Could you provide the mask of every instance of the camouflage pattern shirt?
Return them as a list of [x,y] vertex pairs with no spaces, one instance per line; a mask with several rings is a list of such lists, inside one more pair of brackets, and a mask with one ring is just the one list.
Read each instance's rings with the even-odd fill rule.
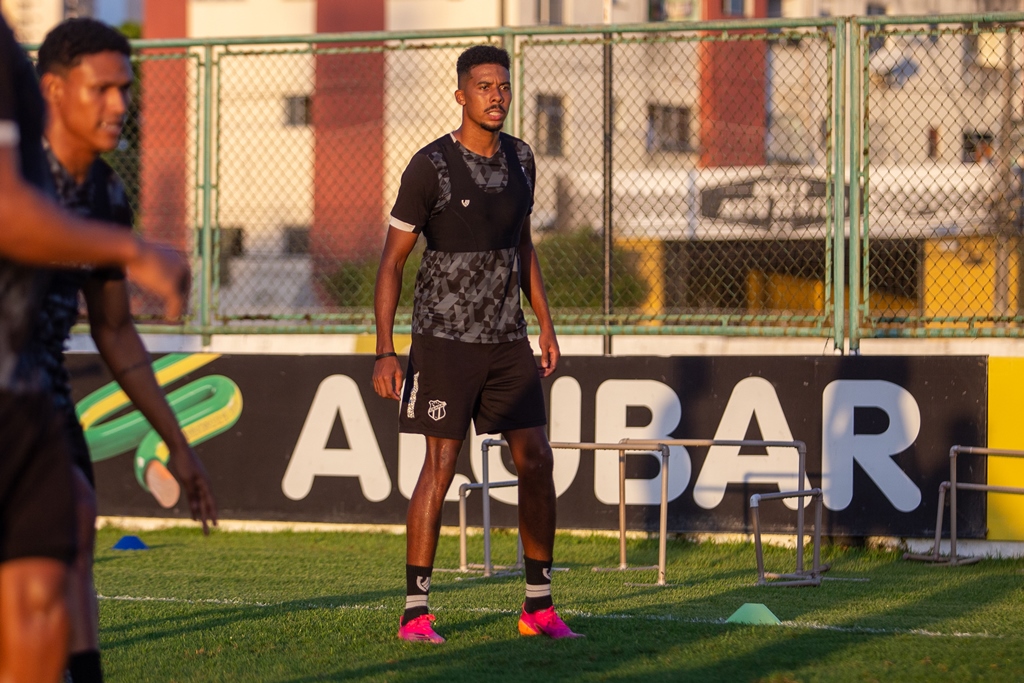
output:
[[488,159],[466,149],[450,133],[426,146],[414,155],[403,175],[400,190],[390,217],[392,228],[423,234],[428,242],[416,280],[412,328],[414,333],[472,343],[500,343],[526,338],[526,324],[520,302],[520,280],[519,244],[523,225],[532,209],[535,168],[533,152],[525,142],[501,133],[498,152]]

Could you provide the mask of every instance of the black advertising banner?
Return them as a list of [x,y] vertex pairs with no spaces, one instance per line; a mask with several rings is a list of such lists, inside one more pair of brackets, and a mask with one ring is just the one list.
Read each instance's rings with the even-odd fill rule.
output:
[[[927,536],[933,534],[939,482],[948,478],[950,446],[987,444],[987,359],[980,357],[729,357],[565,357],[545,384],[552,441],[618,441],[623,438],[688,438],[801,440],[807,443],[808,485],[824,488],[824,532],[838,536]],[[401,524],[424,457],[423,437],[397,433],[397,403],[376,397],[371,384],[371,356],[225,355],[198,353],[165,355],[153,365],[184,430],[210,472],[223,519]],[[161,509],[147,489],[147,477],[167,460],[166,448],[112,381],[97,355],[71,354],[68,361],[79,412],[94,459],[101,515],[184,516],[184,500],[171,510]],[[797,488],[797,452],[791,448],[720,448],[673,449],[668,469],[670,531],[750,532],[749,495]],[[617,529],[618,453],[556,450],[555,477],[560,528]],[[646,454],[627,455],[626,498],[630,529],[657,529],[661,458]],[[469,434],[445,508],[444,523],[456,525],[458,484],[481,480],[483,435]],[[962,494],[959,531],[965,537],[985,536],[985,494]],[[765,531],[792,531],[797,502],[771,501],[761,507]],[[492,521],[495,526],[516,525],[516,488],[492,489]],[[488,463],[492,482],[515,478],[509,455],[494,448]],[[966,458],[958,475],[962,481],[985,482],[984,461]],[[479,492],[471,494],[469,523],[480,525]]]

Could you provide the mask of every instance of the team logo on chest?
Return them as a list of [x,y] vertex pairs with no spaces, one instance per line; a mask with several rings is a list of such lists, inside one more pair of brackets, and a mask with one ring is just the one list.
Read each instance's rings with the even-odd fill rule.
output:
[[442,419],[446,416],[446,402],[439,400],[430,400],[428,406],[428,416],[435,421],[438,421]]
[[469,199],[465,199],[461,200],[462,207],[468,207],[470,203],[470,200]]

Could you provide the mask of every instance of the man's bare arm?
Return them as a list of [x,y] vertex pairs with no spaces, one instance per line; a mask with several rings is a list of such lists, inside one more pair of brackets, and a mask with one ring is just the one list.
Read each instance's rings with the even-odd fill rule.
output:
[[[402,280],[405,263],[418,238],[418,234],[389,227],[385,244],[375,283],[374,302],[377,354],[394,353],[393,331],[394,321],[402,287]],[[400,399],[399,392],[403,378],[401,366],[393,356],[376,361],[373,376],[374,389],[379,395],[386,398]]]
[[555,371],[560,356],[560,352],[551,316],[538,257],[532,241],[530,217],[528,215],[523,224],[519,249],[521,273],[521,288],[537,318],[541,331],[539,339],[541,354],[541,376],[545,378]]
[[164,441],[169,451],[168,468],[186,492],[192,518],[202,523],[204,533],[208,533],[208,524],[217,524],[217,507],[205,469],[183,433],[152,370],[149,355],[132,321],[127,287],[124,280],[105,280],[91,279],[85,283],[84,290],[92,337],[103,360],[125,393]]

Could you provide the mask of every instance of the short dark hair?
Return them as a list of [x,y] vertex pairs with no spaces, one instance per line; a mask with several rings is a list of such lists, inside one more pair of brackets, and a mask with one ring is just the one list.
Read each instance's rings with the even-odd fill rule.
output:
[[121,33],[109,25],[91,18],[71,18],[60,23],[47,34],[38,52],[37,71],[40,76],[49,73],[63,73],[77,66],[83,57],[107,51],[116,51],[130,58],[132,50],[128,39]]
[[504,67],[506,71],[510,69],[510,58],[507,51],[493,45],[486,44],[471,47],[462,52],[458,58],[456,66],[457,76],[460,82],[464,76],[468,76],[473,67],[485,64],[494,64]]

